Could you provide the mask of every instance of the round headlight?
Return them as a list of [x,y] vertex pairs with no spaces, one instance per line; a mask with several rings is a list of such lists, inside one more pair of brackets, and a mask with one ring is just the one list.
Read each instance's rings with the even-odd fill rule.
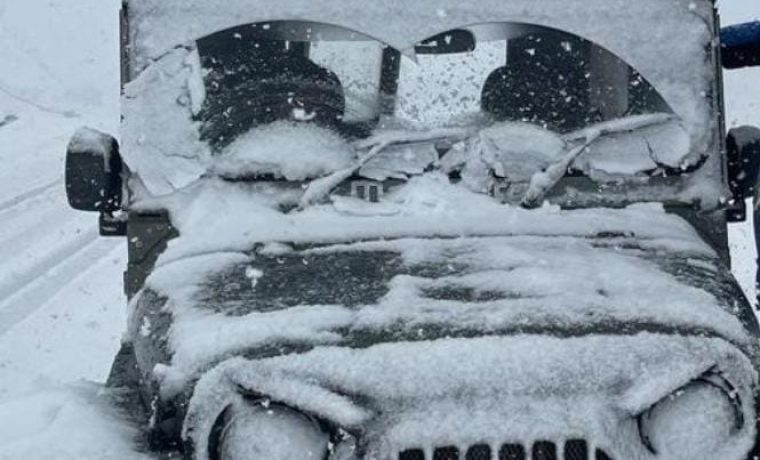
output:
[[295,459],[324,460],[327,456],[330,436],[322,430],[316,421],[287,407],[272,404],[267,406],[250,404],[243,404],[232,408],[229,412],[220,436],[219,455],[220,460],[290,460]]
[[735,394],[728,391],[723,381],[707,378],[703,378],[687,385],[659,402],[639,417],[639,429],[644,444],[659,457],[677,460],[714,459],[713,454],[726,444],[734,433],[742,427],[743,423],[741,404]]

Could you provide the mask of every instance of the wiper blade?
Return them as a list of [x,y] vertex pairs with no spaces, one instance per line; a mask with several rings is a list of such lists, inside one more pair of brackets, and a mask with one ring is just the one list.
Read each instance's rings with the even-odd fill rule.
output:
[[344,169],[334,172],[327,176],[312,180],[307,187],[299,202],[298,209],[301,210],[321,200],[343,182],[355,174],[368,162],[389,146],[408,143],[415,143],[440,140],[462,140],[471,136],[477,131],[472,128],[443,128],[427,131],[388,131],[374,135],[355,144],[358,149],[367,151],[362,155],[350,166]]
[[634,131],[656,125],[667,123],[675,117],[671,114],[659,113],[658,114],[642,115],[633,116],[601,123],[568,134],[562,137],[567,142],[575,142],[582,141],[583,143],[573,148],[557,161],[549,166],[544,170],[536,173],[531,177],[530,184],[521,201],[521,205],[526,208],[534,208],[540,206],[546,196],[559,182],[576,159],[600,138],[611,134]]

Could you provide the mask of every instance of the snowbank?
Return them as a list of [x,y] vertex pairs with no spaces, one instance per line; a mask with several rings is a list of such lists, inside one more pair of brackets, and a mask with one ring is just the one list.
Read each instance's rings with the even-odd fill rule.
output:
[[134,439],[137,435],[137,430],[113,408],[113,401],[103,394],[101,386],[93,384],[81,384],[72,386],[49,389],[20,398],[0,403],[0,460],[76,460],[89,459],[112,460],[148,460],[148,456],[137,452]]

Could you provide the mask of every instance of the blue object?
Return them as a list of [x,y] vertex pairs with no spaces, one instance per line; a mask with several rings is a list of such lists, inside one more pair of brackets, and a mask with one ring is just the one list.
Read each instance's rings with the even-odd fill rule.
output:
[[747,23],[726,27],[721,30],[721,51],[723,66],[727,69],[733,69],[756,66],[760,66],[760,21]]
[[760,45],[760,21],[759,21],[735,25],[726,27],[721,30],[721,39],[723,46],[729,47],[751,45]]

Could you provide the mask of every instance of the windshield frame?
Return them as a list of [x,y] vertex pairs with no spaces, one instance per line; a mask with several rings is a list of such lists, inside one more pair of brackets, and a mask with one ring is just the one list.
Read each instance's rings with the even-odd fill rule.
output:
[[[385,46],[383,53],[384,55],[387,54],[394,56],[396,60],[400,61],[400,60],[405,58],[405,54],[409,52],[403,53],[387,45],[383,45]],[[393,90],[394,82],[391,81],[390,83],[386,82],[382,82],[379,86],[382,92],[387,91]],[[386,72],[389,67],[392,72],[392,66],[387,65],[383,64],[383,72]],[[387,110],[388,104],[387,98],[383,98],[384,102],[383,103],[385,107],[384,110]]]

